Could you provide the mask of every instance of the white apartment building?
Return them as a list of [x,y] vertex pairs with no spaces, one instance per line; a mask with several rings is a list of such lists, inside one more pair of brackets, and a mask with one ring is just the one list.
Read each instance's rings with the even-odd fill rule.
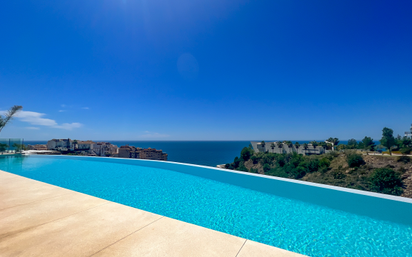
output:
[[71,150],[72,152],[74,149],[74,147],[73,140],[69,139],[51,139],[53,140],[49,140],[47,144],[47,149],[50,150],[67,151]]
[[411,137],[412,139],[412,125],[411,123],[410,131],[409,132],[405,132],[405,136],[407,137]]
[[119,151],[119,149],[117,146],[107,142],[99,142],[92,145],[92,151],[98,156],[110,156],[117,155]]
[[326,149],[322,146],[318,146],[314,147],[312,144],[308,144],[306,149],[304,145],[300,145],[298,149],[295,145],[288,146],[288,145],[281,142],[265,142],[265,143],[252,141],[251,144],[253,148],[256,153],[260,152],[279,153],[277,154],[288,153],[296,153],[304,155],[311,155],[315,154],[317,155],[325,153]]
[[93,147],[96,143],[92,141],[88,140],[89,141],[77,141],[77,144],[75,144],[75,149],[77,150],[81,150],[86,151],[93,150]]

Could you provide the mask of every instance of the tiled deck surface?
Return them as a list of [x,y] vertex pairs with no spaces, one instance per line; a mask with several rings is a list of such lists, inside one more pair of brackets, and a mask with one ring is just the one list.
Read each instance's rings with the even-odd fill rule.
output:
[[80,193],[5,172],[0,170],[0,256],[225,256],[241,257],[248,256],[302,256],[302,255],[223,233],[130,207]]

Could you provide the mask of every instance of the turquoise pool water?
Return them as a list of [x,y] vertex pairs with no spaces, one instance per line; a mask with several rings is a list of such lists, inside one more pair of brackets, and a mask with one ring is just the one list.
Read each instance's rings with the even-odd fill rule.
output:
[[60,158],[28,157],[24,158],[0,158],[0,169],[5,171],[91,195],[209,228],[263,243],[311,256],[412,256],[412,226],[373,218],[305,202],[256,191],[230,184],[165,169],[118,163],[113,163],[97,158],[80,159]]

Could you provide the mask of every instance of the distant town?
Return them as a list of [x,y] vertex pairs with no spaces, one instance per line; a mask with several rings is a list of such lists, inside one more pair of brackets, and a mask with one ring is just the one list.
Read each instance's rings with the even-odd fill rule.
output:
[[90,140],[84,141],[78,140],[74,140],[67,138],[69,139],[54,139],[50,140],[45,144],[28,145],[24,148],[32,153],[41,154],[60,154],[71,155],[94,156],[129,158],[141,159],[158,160],[162,160],[167,161],[168,155],[161,150],[150,148],[142,148],[126,145],[119,147],[108,142],[95,142]]

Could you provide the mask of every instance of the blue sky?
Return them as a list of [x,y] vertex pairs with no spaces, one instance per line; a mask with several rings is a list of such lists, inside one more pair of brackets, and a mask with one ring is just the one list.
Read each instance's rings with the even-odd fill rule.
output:
[[0,13],[0,89],[1,95],[0,110],[5,110],[15,104],[24,106],[24,110],[1,132],[0,137],[23,137],[27,140],[47,140],[53,138],[125,140],[320,140],[333,136],[342,139],[370,137],[380,140],[382,128],[386,126],[400,134],[409,129],[412,119],[412,1],[305,1],[189,0],[173,1],[163,0],[41,1],[22,1],[2,2]]

